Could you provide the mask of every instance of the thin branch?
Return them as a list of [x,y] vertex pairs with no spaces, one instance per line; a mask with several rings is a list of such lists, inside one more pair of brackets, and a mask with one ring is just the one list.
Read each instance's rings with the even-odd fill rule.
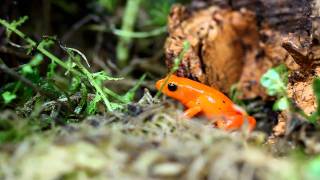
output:
[[54,94],[47,91],[38,86],[37,86],[29,80],[19,74],[8,67],[4,64],[0,64],[0,70],[9,75],[15,79],[21,82],[32,89],[36,92],[40,93],[42,95],[52,98],[56,98],[56,96]]
[[23,53],[18,52],[15,50],[8,48],[4,46],[0,46],[0,51],[1,53],[10,54],[14,55],[20,58],[27,59],[27,58],[31,58],[31,56],[29,55],[27,55]]

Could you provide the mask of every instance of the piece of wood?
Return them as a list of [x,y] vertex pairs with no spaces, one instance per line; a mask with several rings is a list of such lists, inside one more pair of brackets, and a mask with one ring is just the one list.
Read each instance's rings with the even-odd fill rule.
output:
[[245,8],[252,11],[256,13],[257,21],[259,25],[266,25],[270,26],[274,29],[287,33],[290,32],[305,31],[310,33],[312,28],[312,15],[316,14],[317,8],[317,1],[309,0],[193,0],[193,6],[202,5],[199,7],[218,6],[225,8],[230,8],[234,10],[239,10]]
[[[272,0],[268,1],[260,0],[213,0],[209,1],[194,0],[190,6],[186,7],[179,5],[173,7],[169,17],[169,36],[166,42],[165,48],[166,62],[169,68],[172,67],[174,59],[178,56],[182,49],[182,45],[185,40],[191,42],[191,48],[185,55],[181,65],[177,72],[178,76],[188,77],[217,88],[222,91],[227,93],[232,85],[236,83],[238,88],[242,93],[240,98],[244,98],[267,97],[264,90],[260,85],[259,81],[261,77],[268,69],[281,63],[287,64],[291,70],[297,70],[302,64],[306,64],[307,60],[314,61],[314,50],[308,52],[308,58],[303,56],[302,48],[312,50],[312,37],[313,32],[320,32],[312,24],[315,18],[311,16],[312,12],[313,2],[308,0]],[[288,41],[290,36],[305,40],[300,45],[290,43],[294,41]],[[293,45],[302,46],[299,50],[295,49]],[[308,64],[314,64],[312,61]]]

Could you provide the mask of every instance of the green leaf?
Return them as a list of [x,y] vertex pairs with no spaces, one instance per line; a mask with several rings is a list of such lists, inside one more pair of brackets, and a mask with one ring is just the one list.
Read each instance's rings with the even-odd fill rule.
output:
[[278,73],[281,77],[281,79],[284,83],[286,86],[288,82],[288,70],[286,66],[287,65],[282,64],[274,68]]
[[69,90],[72,92],[76,92],[80,86],[81,82],[81,80],[78,76],[74,76],[71,81],[71,84]]
[[16,100],[16,94],[14,94],[8,91],[4,91],[6,92],[2,93],[2,98],[4,99],[4,103],[7,104],[8,104],[14,100],[15,98]]
[[41,62],[42,62],[44,58],[42,54],[36,54],[28,64],[33,67],[39,66]]
[[30,62],[22,66],[21,73],[24,75],[36,73],[36,69],[35,71],[34,67],[38,67],[43,60],[43,58],[44,58],[42,54],[36,54],[31,60]]
[[282,111],[283,110],[289,109],[290,105],[289,99],[288,98],[284,96],[284,97],[281,98],[276,101],[273,106],[273,110],[277,111],[278,110]]
[[96,93],[95,98],[91,101],[89,103],[86,109],[86,113],[90,115],[94,114],[97,110],[97,103],[102,100],[101,95],[100,97],[99,93]]
[[268,95],[273,96],[277,95],[280,96],[284,96],[286,93],[286,81],[285,83],[287,76],[284,74],[279,74],[285,72],[282,66],[279,66],[281,67],[269,69],[261,78],[260,81],[261,85],[266,88]]
[[22,74],[25,74],[23,75],[28,74],[32,74],[34,72],[32,68],[29,64],[27,64],[23,66],[21,70]]

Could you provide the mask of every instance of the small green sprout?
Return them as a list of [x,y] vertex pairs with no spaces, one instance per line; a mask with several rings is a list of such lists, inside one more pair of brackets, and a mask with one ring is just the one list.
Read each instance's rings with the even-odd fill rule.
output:
[[174,64],[167,77],[165,81],[162,85],[157,93],[154,98],[157,99],[160,95],[162,91],[162,90],[167,83],[171,75],[178,70],[181,62],[183,58],[183,57],[187,51],[188,51],[190,47],[190,43],[188,41],[184,41],[183,46],[183,48],[179,55],[174,60]]
[[273,106],[273,109],[282,111],[283,110],[288,110],[292,112],[296,112],[297,113],[308,120],[310,122],[314,124],[319,120],[320,114],[320,78],[316,78],[313,82],[313,90],[316,98],[317,104],[317,108],[315,112],[311,115],[310,116],[304,113],[304,111],[294,105],[293,104],[292,100],[288,97],[286,90],[286,88],[288,80],[288,73],[286,68],[283,64],[279,66],[271,69],[266,72],[262,77],[260,81],[263,87],[265,87],[269,96],[277,96],[277,99]]
[[284,64],[279,66],[274,68],[269,69],[261,78],[260,83],[266,88],[268,95],[273,96],[278,95],[282,95],[286,94],[287,73],[287,70]]
[[266,88],[267,94],[271,96],[276,96],[279,98],[278,99],[273,106],[274,111],[275,110],[284,110],[289,108],[290,101],[287,96],[286,87],[288,79],[288,74],[287,69],[284,65],[280,65],[278,66],[270,69],[261,77],[260,82],[262,86]]

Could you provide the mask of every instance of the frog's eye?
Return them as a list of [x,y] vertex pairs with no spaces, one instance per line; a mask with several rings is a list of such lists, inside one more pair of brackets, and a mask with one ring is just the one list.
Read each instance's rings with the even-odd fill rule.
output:
[[172,83],[168,83],[168,87],[169,91],[173,91],[172,92],[177,90],[178,86],[176,84]]

